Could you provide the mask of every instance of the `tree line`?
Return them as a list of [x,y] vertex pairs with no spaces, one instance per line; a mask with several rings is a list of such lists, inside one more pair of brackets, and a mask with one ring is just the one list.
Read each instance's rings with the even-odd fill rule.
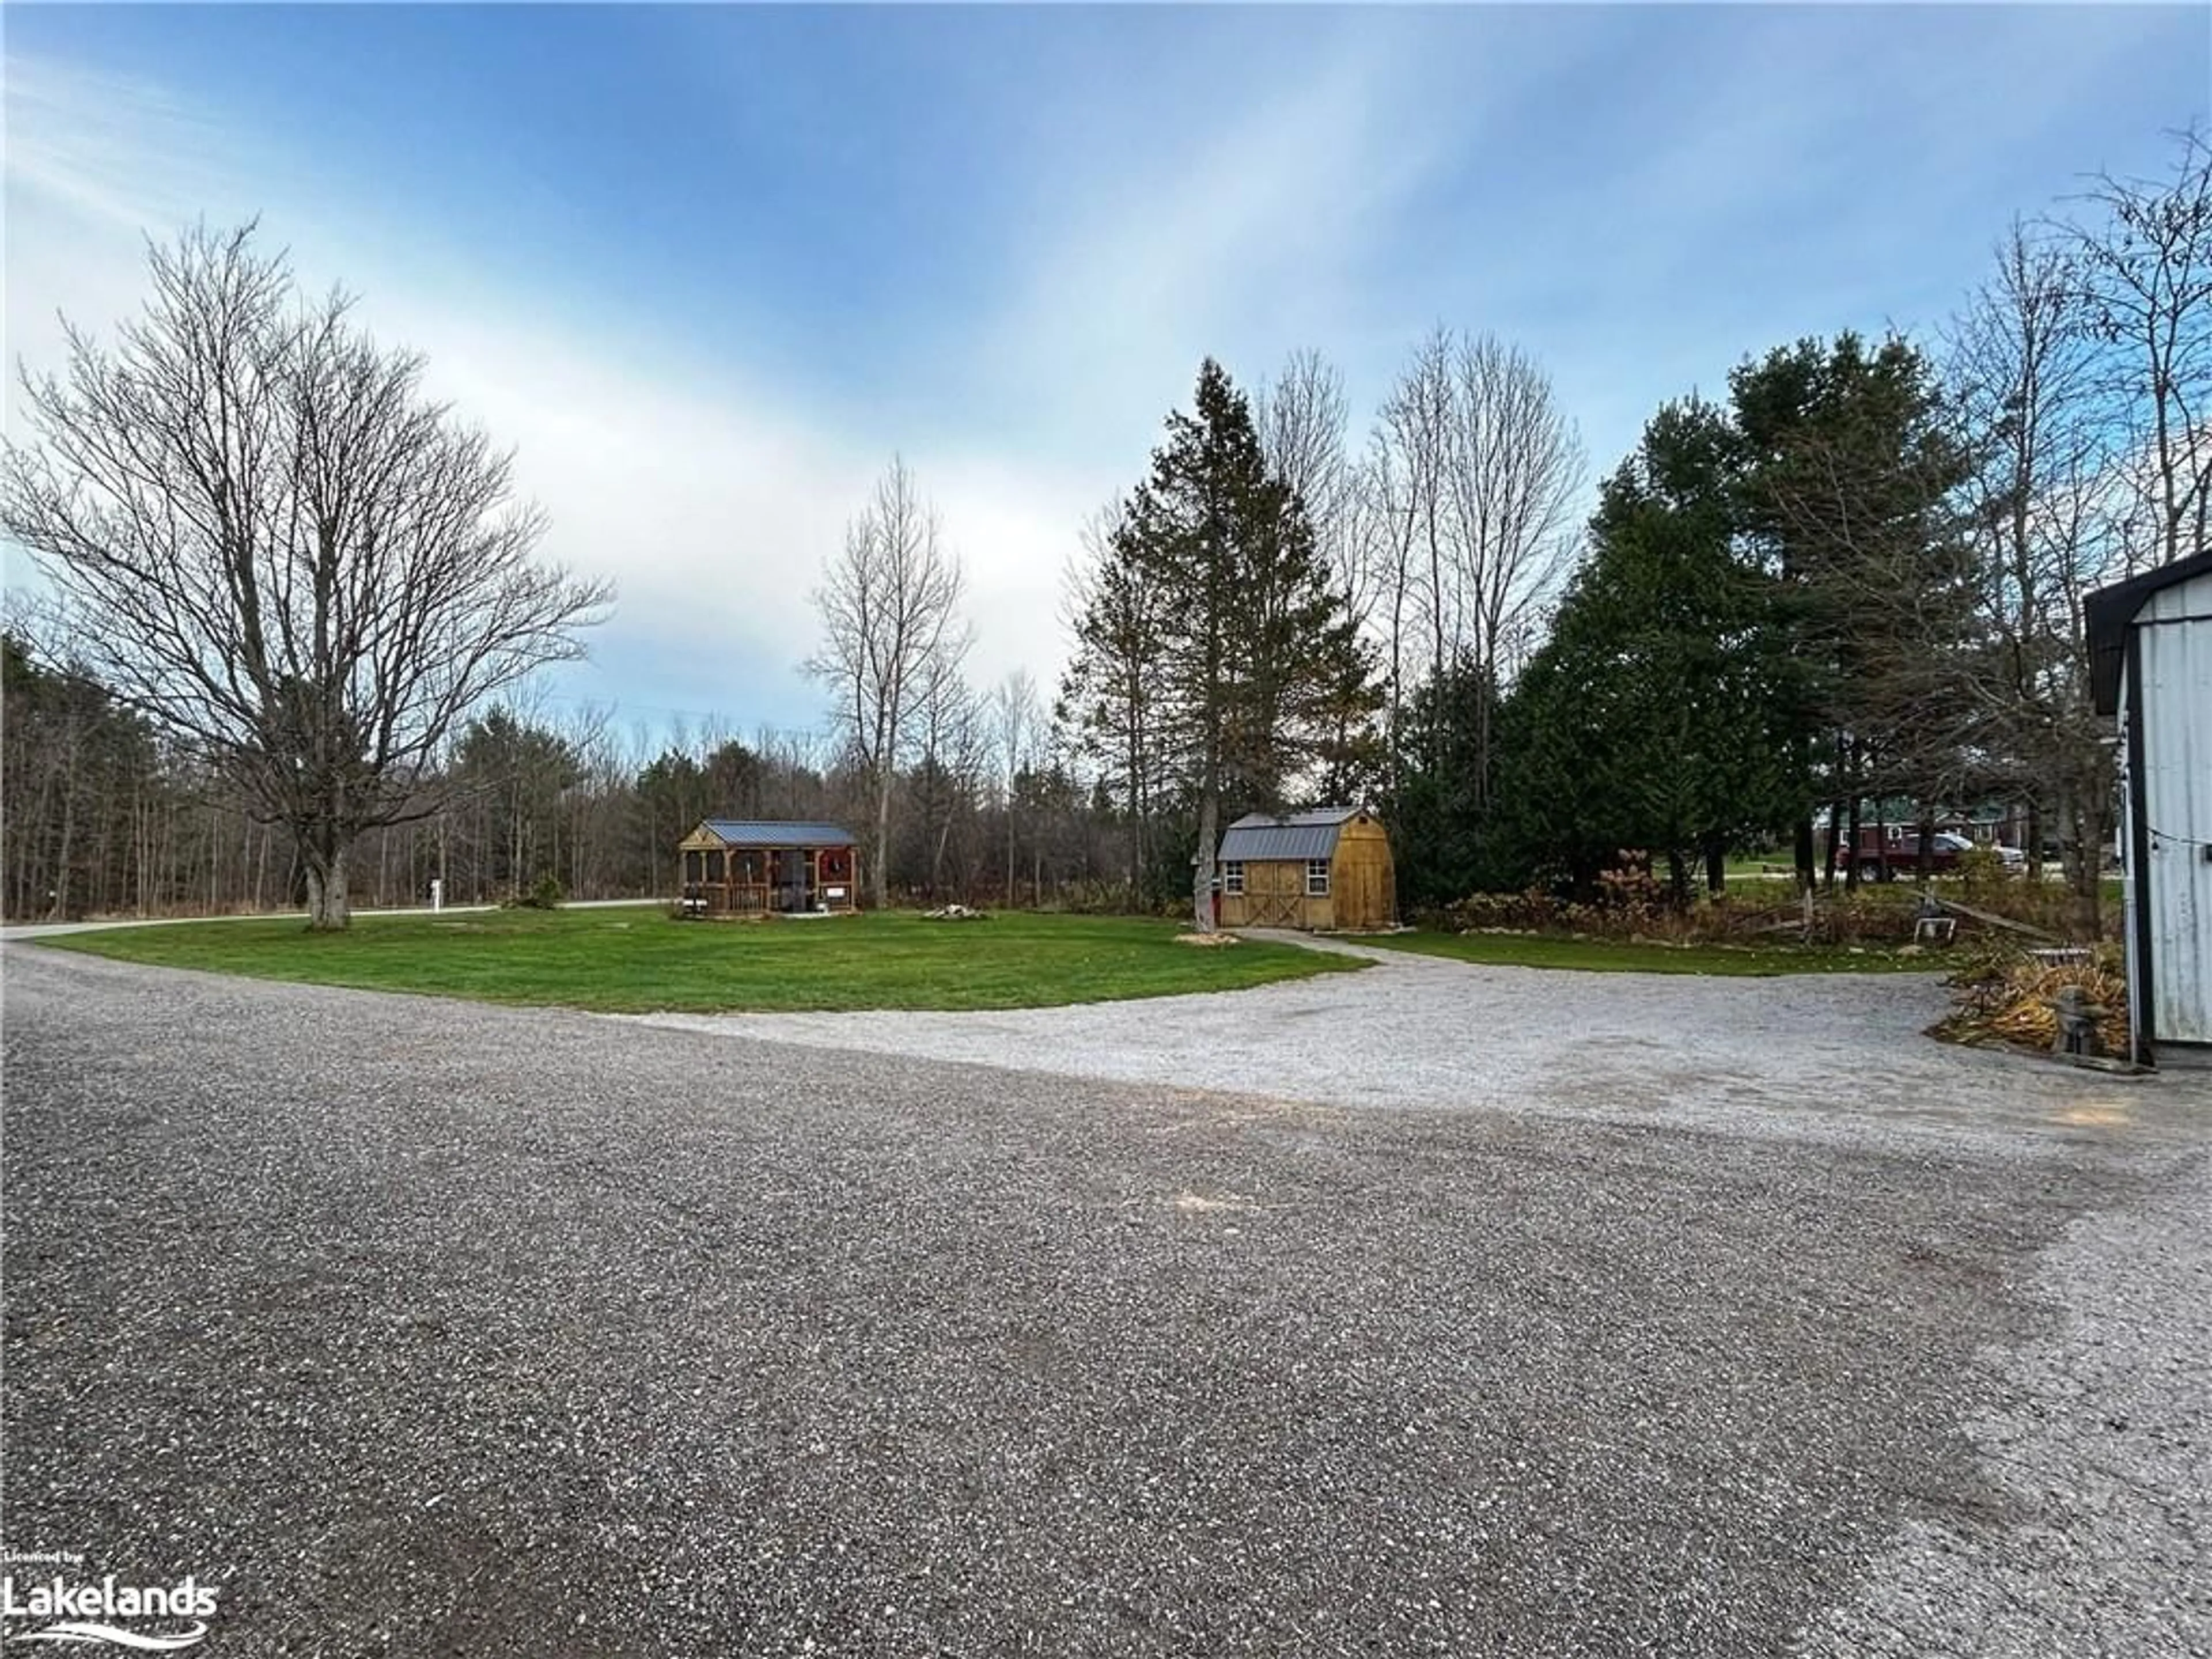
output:
[[1866,813],[1931,830],[1936,815],[1999,802],[2024,814],[2030,841],[2058,843],[2084,927],[2096,925],[2100,850],[2111,841],[2116,793],[2109,732],[2091,708],[2081,602],[2094,587],[2203,549],[2212,495],[2212,147],[2196,131],[2177,135],[2171,173],[2151,180],[2102,175],[2067,210],[2012,226],[1982,287],[1928,340],[1842,333],[1779,345],[1735,367],[1721,400],[1688,392],[1656,411],[1578,524],[1583,449],[1540,365],[1497,339],[1439,330],[1415,347],[1358,444],[1339,372],[1309,351],[1244,398],[1211,362],[1201,369],[1193,416],[1174,415],[1149,478],[1095,520],[1071,589],[1074,653],[1057,712],[1127,826],[1126,879],[1158,898],[1206,856],[1219,793],[1226,810],[1371,800],[1392,823],[1402,905],[1419,910],[1475,891],[1550,884],[1586,891],[1632,849],[1664,868],[1677,901],[1723,884],[1730,851],[1789,846],[1802,884],[1856,881],[1856,836]]
[[61,374],[25,376],[25,435],[0,453],[0,524],[48,576],[55,613],[9,617],[4,669],[8,915],[305,904],[315,926],[343,927],[352,899],[483,898],[665,891],[682,832],[707,815],[834,817],[860,830],[870,895],[1191,907],[1204,921],[1218,830],[1239,811],[1363,802],[1391,823],[1404,908],[1417,911],[1481,889],[1590,885],[1629,848],[1651,858],[1679,898],[1720,884],[1731,850],[1790,845],[1802,882],[1857,878],[1834,854],[1860,826],[2003,800],[2060,846],[2086,917],[2113,811],[2112,753],[2088,701],[2081,600],[2095,586],[2203,548],[2212,495],[2212,146],[2189,131],[2160,179],[2097,178],[2080,199],[2010,228],[1982,288],[1926,338],[1838,332],[1745,357],[1715,398],[1686,388],[1594,492],[1582,440],[1540,362],[1495,336],[1439,327],[1418,342],[1358,429],[1340,370],[1306,350],[1246,391],[1208,358],[1141,476],[1083,525],[1066,586],[1070,662],[1060,684],[969,683],[965,578],[951,533],[902,459],[856,513],[814,592],[829,726],[818,738],[744,742],[532,718],[528,688],[544,668],[580,653],[613,594],[540,558],[544,516],[512,492],[510,457],[421,388],[422,360],[368,337],[343,294],[312,300],[246,230],[191,232],[151,256],[152,298],[111,347],[72,327]]
[[[875,799],[870,782],[830,738],[766,731],[742,739],[699,727],[620,729],[603,710],[557,719],[500,703],[470,719],[424,787],[425,810],[362,832],[349,851],[349,898],[378,908],[428,904],[434,881],[446,903],[538,903],[569,898],[673,897],[678,887],[677,842],[706,817],[860,822]],[[61,920],[88,915],[222,914],[307,907],[310,870],[301,849],[223,775],[123,704],[83,665],[26,640],[20,619],[0,635],[0,787],[8,803],[0,904],[9,921]],[[1109,907],[1121,895],[1110,881],[1115,845],[1074,777],[1023,729],[1013,748],[979,704],[933,756],[896,774],[896,825],[884,881],[893,900]]]

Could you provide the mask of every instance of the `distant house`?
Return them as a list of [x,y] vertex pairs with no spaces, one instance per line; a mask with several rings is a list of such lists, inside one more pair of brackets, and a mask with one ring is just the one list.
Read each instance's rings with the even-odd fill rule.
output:
[[2179,560],[2089,595],[2084,605],[2094,702],[2100,714],[2118,714],[2124,784],[2122,831],[2127,962],[2132,1032],[2138,1056],[2212,1062],[2212,550]]
[[1339,807],[1278,817],[1251,813],[1229,826],[1219,849],[1218,919],[1221,927],[1255,926],[1317,930],[1365,930],[1391,927],[1396,921],[1395,876],[1387,831],[1374,814],[1358,807]]
[[845,829],[828,823],[707,819],[679,843],[681,897],[688,913],[704,915],[851,912],[859,908],[856,841]]

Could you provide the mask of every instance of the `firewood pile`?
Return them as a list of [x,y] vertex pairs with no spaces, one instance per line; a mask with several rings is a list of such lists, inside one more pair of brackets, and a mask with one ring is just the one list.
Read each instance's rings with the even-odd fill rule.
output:
[[957,903],[951,903],[923,913],[923,919],[935,921],[962,921],[990,920],[988,914]]
[[2057,1035],[2057,1004],[2061,990],[2077,986],[2100,1013],[2096,1030],[2105,1054],[2125,1056],[2128,1048],[2127,994],[2124,980],[2109,951],[2100,951],[2088,962],[2046,963],[2017,952],[1990,960],[1952,979],[1960,1006],[1935,1029],[1937,1036],[1964,1043],[1998,1043],[2051,1052]]

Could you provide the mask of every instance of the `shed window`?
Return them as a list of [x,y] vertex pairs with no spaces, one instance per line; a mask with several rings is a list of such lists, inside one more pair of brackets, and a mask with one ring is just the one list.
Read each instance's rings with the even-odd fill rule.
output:
[[1244,891],[1244,868],[1242,861],[1228,861],[1224,865],[1223,879],[1223,891],[1228,895],[1242,895]]
[[1330,891],[1330,861],[1323,858],[1307,860],[1306,890],[1308,896],[1316,897],[1328,896]]

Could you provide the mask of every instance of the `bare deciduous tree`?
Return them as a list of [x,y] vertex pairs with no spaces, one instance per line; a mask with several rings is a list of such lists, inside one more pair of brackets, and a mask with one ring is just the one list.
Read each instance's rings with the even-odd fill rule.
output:
[[1294,351],[1274,381],[1262,383],[1253,398],[1255,423],[1271,471],[1289,485],[1304,507],[1317,550],[1328,561],[1348,608],[1364,621],[1370,591],[1370,574],[1353,532],[1356,515],[1356,479],[1346,453],[1350,411],[1341,373],[1314,349]]
[[[2099,849],[2110,836],[2114,785],[2106,724],[2091,708],[2081,601],[2119,556],[2107,523],[2109,439],[2100,431],[2097,348],[2087,334],[2075,252],[2016,225],[1998,248],[1997,269],[1948,332],[1949,376],[1957,416],[1975,465],[1965,487],[1966,511],[1976,540],[1977,608],[1982,637],[1974,673],[1967,678],[1976,744],[2031,805],[2030,842],[2057,823],[2081,922],[2094,933],[2099,905]],[[2031,870],[2039,867],[2039,845],[2030,846]]]
[[2127,443],[2123,466],[2136,484],[2151,520],[2148,535],[2130,538],[2130,565],[2169,562],[2205,547],[2212,517],[2212,140],[2195,128],[2177,136],[2180,155],[2169,181],[2100,175],[2087,199],[2104,210],[2101,222],[2057,225],[2074,258],[2085,323],[2106,351],[2100,390],[2124,422]]
[[[1426,675],[1432,682],[1464,663],[1493,689],[1510,680],[1541,608],[1557,592],[1577,544],[1573,514],[1587,474],[1581,441],[1541,368],[1524,353],[1489,336],[1463,337],[1440,327],[1418,344],[1384,406],[1362,476],[1352,526],[1373,574],[1374,623],[1390,636],[1392,730],[1397,731],[1409,658],[1405,633],[1417,627],[1425,636]],[[1484,776],[1470,780],[1478,804],[1486,799],[1491,719],[1485,696],[1474,750]],[[1394,735],[1391,767],[1395,776],[1403,759]]]
[[[960,672],[960,655],[943,651],[926,664],[914,719],[915,760],[911,776],[911,801],[920,819],[923,856],[915,866],[933,902],[946,897],[947,853],[956,828],[973,820],[989,773],[987,708]],[[951,896],[968,896],[964,875]],[[963,871],[971,860],[962,860]]]
[[1542,369],[1527,355],[1486,335],[1462,341],[1453,362],[1455,393],[1446,480],[1451,496],[1458,560],[1454,610],[1486,689],[1479,704],[1475,748],[1479,775],[1469,781],[1477,806],[1487,805],[1494,690],[1510,679],[1515,665],[1505,659],[1533,610],[1556,592],[1571,560],[1577,538],[1571,514],[1586,476],[1585,452]]
[[903,460],[895,457],[867,507],[848,526],[845,543],[813,596],[825,632],[822,647],[804,666],[832,690],[832,718],[854,750],[874,809],[869,878],[873,902],[879,909],[888,903],[888,861],[897,766],[908,747],[908,725],[934,671],[958,665],[969,641],[958,613],[965,580],[958,559],[945,544],[939,514],[921,496]]
[[1372,599],[1364,617],[1370,633],[1382,635],[1382,657],[1387,677],[1384,708],[1387,787],[1395,799],[1401,787],[1403,766],[1402,732],[1409,657],[1407,633],[1417,589],[1413,544],[1417,515],[1413,469],[1407,462],[1398,435],[1387,422],[1376,428],[1357,471],[1352,497],[1352,533],[1364,567],[1372,574]]
[[1003,769],[1006,840],[1006,903],[1015,903],[1018,812],[1021,774],[1031,764],[1043,730],[1044,714],[1032,677],[1024,668],[1010,672],[992,694],[992,711],[998,757]]
[[1413,587],[1429,641],[1429,677],[1443,673],[1459,632],[1459,618],[1453,606],[1451,502],[1447,478],[1455,429],[1451,332],[1440,326],[1419,344],[1382,412],[1382,428],[1395,463],[1404,520],[1402,563],[1413,574]]
[[1586,477],[1586,455],[1574,426],[1557,401],[1549,378],[1526,353],[1486,335],[1463,343],[1455,363],[1457,395],[1449,475],[1462,547],[1468,631],[1481,660],[1497,666],[1515,625],[1529,608],[1556,590],[1575,545],[1572,509]]
[[348,919],[348,854],[364,831],[437,811],[434,762],[467,711],[547,664],[580,655],[577,630],[600,619],[611,590],[535,560],[544,518],[513,497],[510,458],[421,393],[422,358],[380,348],[352,321],[346,295],[305,301],[283,257],[258,254],[251,227],[224,234],[202,228],[149,254],[154,296],[112,352],[72,325],[64,374],[24,377],[28,445],[9,442],[0,470],[0,526],[32,553],[70,612],[76,649],[126,706],[143,713],[230,779],[255,818],[289,828],[307,867],[311,926],[343,928]]

